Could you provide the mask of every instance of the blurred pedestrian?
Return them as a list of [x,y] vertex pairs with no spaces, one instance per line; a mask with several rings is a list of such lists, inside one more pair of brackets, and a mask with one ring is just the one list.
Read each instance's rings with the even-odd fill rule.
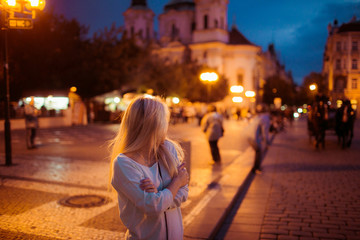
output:
[[355,110],[352,108],[351,103],[347,98],[345,101],[344,99],[342,106],[337,110],[335,118],[336,118],[336,125],[335,127],[336,133],[338,137],[338,143],[342,145],[342,148],[350,147],[352,142],[353,136],[353,131],[355,119],[356,117]]
[[314,131],[315,139],[315,145],[316,149],[318,149],[320,144],[324,150],[325,146],[325,138],[328,120],[328,111],[327,96],[318,95],[315,97],[315,101],[312,108],[311,115],[312,123]]
[[181,203],[187,200],[189,176],[182,160],[184,153],[178,144],[167,138],[167,134],[169,119],[169,111],[162,99],[151,97],[138,97],[132,101],[124,113],[120,126],[119,132],[112,142],[111,165],[111,185],[117,191],[120,217],[127,230],[125,237],[127,239],[183,239],[183,230],[181,210]]
[[40,113],[40,112],[35,106],[34,101],[34,97],[31,97],[31,99],[29,103],[24,106],[25,119],[26,135],[26,141],[27,147],[28,149],[32,149],[36,148],[35,142],[36,132],[36,131],[39,126],[38,121],[38,117]]
[[220,163],[221,159],[219,150],[218,145],[218,140],[223,136],[224,132],[223,123],[223,119],[222,115],[218,113],[215,106],[214,105],[210,105],[208,111],[208,112],[203,118],[201,122],[201,127],[202,131],[206,134],[209,144],[210,147],[213,160],[216,163]]
[[261,173],[261,164],[263,156],[262,151],[263,153],[263,142],[269,136],[263,131],[268,131],[268,125],[267,120],[268,122],[266,115],[258,115],[251,119],[244,133],[245,136],[247,136],[248,141],[250,145],[254,150],[255,151],[255,155],[254,164],[252,170],[253,173]]

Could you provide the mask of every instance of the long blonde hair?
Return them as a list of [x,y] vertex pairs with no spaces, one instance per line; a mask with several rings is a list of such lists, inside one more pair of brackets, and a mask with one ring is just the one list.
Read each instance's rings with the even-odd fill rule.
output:
[[116,137],[110,142],[111,152],[110,179],[112,178],[113,172],[113,163],[120,153],[138,152],[145,147],[150,146],[150,152],[167,170],[171,177],[177,174],[177,170],[175,157],[165,145],[165,141],[170,141],[174,145],[178,157],[182,162],[184,154],[182,149],[179,144],[167,138],[167,133],[170,115],[167,105],[158,97],[148,97],[142,96],[135,99],[131,102],[123,115],[118,133]]

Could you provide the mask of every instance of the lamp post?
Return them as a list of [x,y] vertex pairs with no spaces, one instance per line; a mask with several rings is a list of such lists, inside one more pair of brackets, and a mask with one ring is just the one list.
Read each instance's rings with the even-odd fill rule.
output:
[[200,80],[206,84],[207,86],[207,103],[209,103],[210,98],[211,84],[217,81],[218,81],[218,74],[214,72],[205,72],[200,74]]
[[[1,29],[3,32],[4,43],[3,48],[3,77],[5,84],[5,119],[4,123],[5,137],[5,166],[12,166],[11,143],[11,135],[10,112],[10,92],[9,75],[8,52],[8,45],[7,47],[8,36],[7,35],[8,29],[31,29],[33,25],[32,22],[36,15],[36,10],[43,10],[45,6],[45,0],[0,0],[0,8],[2,15],[2,20]],[[32,16],[27,18],[21,18],[15,17],[15,13],[20,13],[25,16]]]

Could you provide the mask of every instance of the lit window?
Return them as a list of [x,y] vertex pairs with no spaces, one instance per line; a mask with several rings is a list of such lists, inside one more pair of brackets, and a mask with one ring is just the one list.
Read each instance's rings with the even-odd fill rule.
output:
[[357,89],[357,79],[352,79],[352,89]]
[[352,62],[352,69],[358,69],[357,63],[357,59],[353,59]]
[[357,41],[353,41],[352,44],[352,50],[353,50],[357,51],[358,49],[358,42]]

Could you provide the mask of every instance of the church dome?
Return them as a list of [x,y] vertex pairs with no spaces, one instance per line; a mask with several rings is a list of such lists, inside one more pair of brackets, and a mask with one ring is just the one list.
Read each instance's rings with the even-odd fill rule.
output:
[[131,4],[130,8],[135,9],[148,9],[146,0],[132,0],[131,3]]
[[164,8],[165,12],[171,10],[194,10],[195,8],[195,4],[193,0],[172,0],[167,4],[166,4]]

